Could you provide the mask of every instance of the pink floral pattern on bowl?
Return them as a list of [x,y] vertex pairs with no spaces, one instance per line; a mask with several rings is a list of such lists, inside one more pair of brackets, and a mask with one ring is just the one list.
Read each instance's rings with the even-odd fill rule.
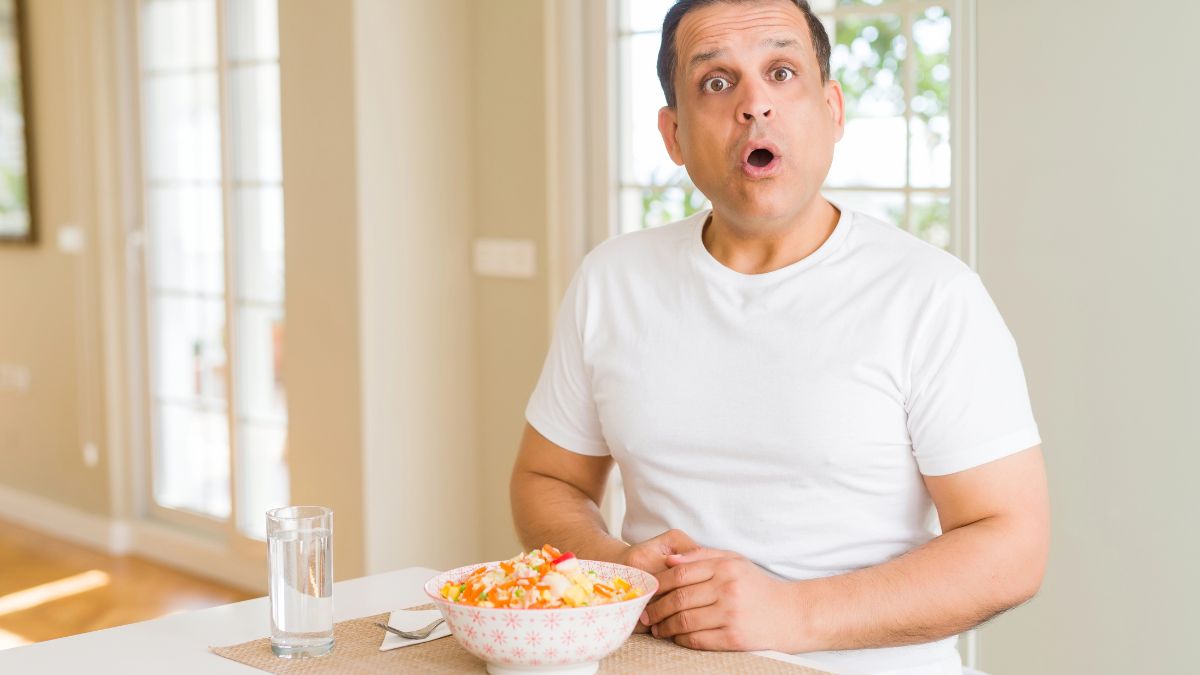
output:
[[481,566],[498,566],[500,561],[460,567],[435,576],[425,583],[424,590],[444,616],[454,636],[465,650],[490,664],[512,667],[552,670],[559,668],[597,662],[620,647],[631,634],[640,615],[659,586],[654,576],[636,568],[601,561],[579,560],[584,571],[595,571],[598,580],[605,581],[621,576],[642,594],[637,598],[608,604],[578,608],[530,609],[483,608],[449,602],[440,595],[440,588],[448,581],[457,582]]

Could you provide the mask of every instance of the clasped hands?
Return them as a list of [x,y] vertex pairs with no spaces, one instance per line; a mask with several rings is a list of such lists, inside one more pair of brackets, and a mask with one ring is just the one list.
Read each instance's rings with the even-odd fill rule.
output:
[[716,651],[743,651],[771,649],[792,653],[809,650],[801,585],[774,577],[748,559],[734,552],[701,547],[682,531],[670,530],[652,539],[630,547],[620,557],[620,562],[655,574],[660,586],[657,594],[640,617],[638,629],[643,632],[648,628],[655,637],[669,639],[682,646],[694,649]]

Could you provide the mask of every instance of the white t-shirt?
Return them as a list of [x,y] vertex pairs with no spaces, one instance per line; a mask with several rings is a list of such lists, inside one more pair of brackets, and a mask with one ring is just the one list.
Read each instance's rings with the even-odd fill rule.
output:
[[[627,507],[622,536],[628,542],[642,542],[670,528],[680,528],[704,546],[736,551],[782,578],[797,580],[829,576],[886,562],[939,534],[922,475],[943,475],[969,469],[1040,443],[1016,345],[977,275],[956,258],[891,225],[843,208],[834,232],[817,251],[792,265],[764,274],[744,275],[716,261],[701,242],[707,211],[673,224],[612,238],[588,254],[565,295],[549,354],[526,412],[528,422],[554,444],[583,455],[612,455],[622,471]],[[867,672],[944,663],[957,638],[924,645],[809,655],[830,666]]]

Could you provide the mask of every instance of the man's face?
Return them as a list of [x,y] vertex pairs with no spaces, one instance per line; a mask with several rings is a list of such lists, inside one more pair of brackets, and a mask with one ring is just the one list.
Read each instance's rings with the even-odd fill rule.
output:
[[694,183],[711,200],[718,211],[749,224],[760,223],[765,227],[791,221],[818,193],[831,165],[834,145],[841,137],[844,125],[842,92],[836,82],[823,83],[804,14],[790,0],[773,0],[755,3],[715,3],[686,14],[676,32],[676,109],[662,108],[658,123],[672,160],[685,166]]

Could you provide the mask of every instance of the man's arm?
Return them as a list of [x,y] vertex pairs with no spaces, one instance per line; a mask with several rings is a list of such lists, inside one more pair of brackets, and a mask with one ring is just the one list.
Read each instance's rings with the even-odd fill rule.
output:
[[796,652],[882,647],[933,641],[959,633],[1031,598],[1041,585],[1049,547],[1049,506],[1044,466],[1040,445],[1018,453],[960,473],[924,479],[942,523],[943,534],[922,546],[880,565],[833,577],[796,582],[780,582],[737,554],[704,550],[666,560],[672,568],[659,576],[665,596],[648,607],[646,622],[655,625],[655,634],[696,649],[773,649]]
[[682,531],[670,530],[644,542],[638,542],[632,546],[609,535],[599,511],[599,507],[612,463],[611,457],[594,457],[571,452],[550,441],[527,423],[511,479],[510,491],[514,520],[521,543],[528,549],[549,543],[562,550],[574,552],[580,558],[616,562],[655,573],[666,570],[666,556],[697,549],[696,543]]
[[599,507],[612,465],[611,456],[595,457],[571,452],[549,441],[530,425],[526,424],[510,485],[511,505],[518,536],[527,550],[549,543],[564,551],[571,550],[580,558],[615,561],[627,546],[608,534]]

